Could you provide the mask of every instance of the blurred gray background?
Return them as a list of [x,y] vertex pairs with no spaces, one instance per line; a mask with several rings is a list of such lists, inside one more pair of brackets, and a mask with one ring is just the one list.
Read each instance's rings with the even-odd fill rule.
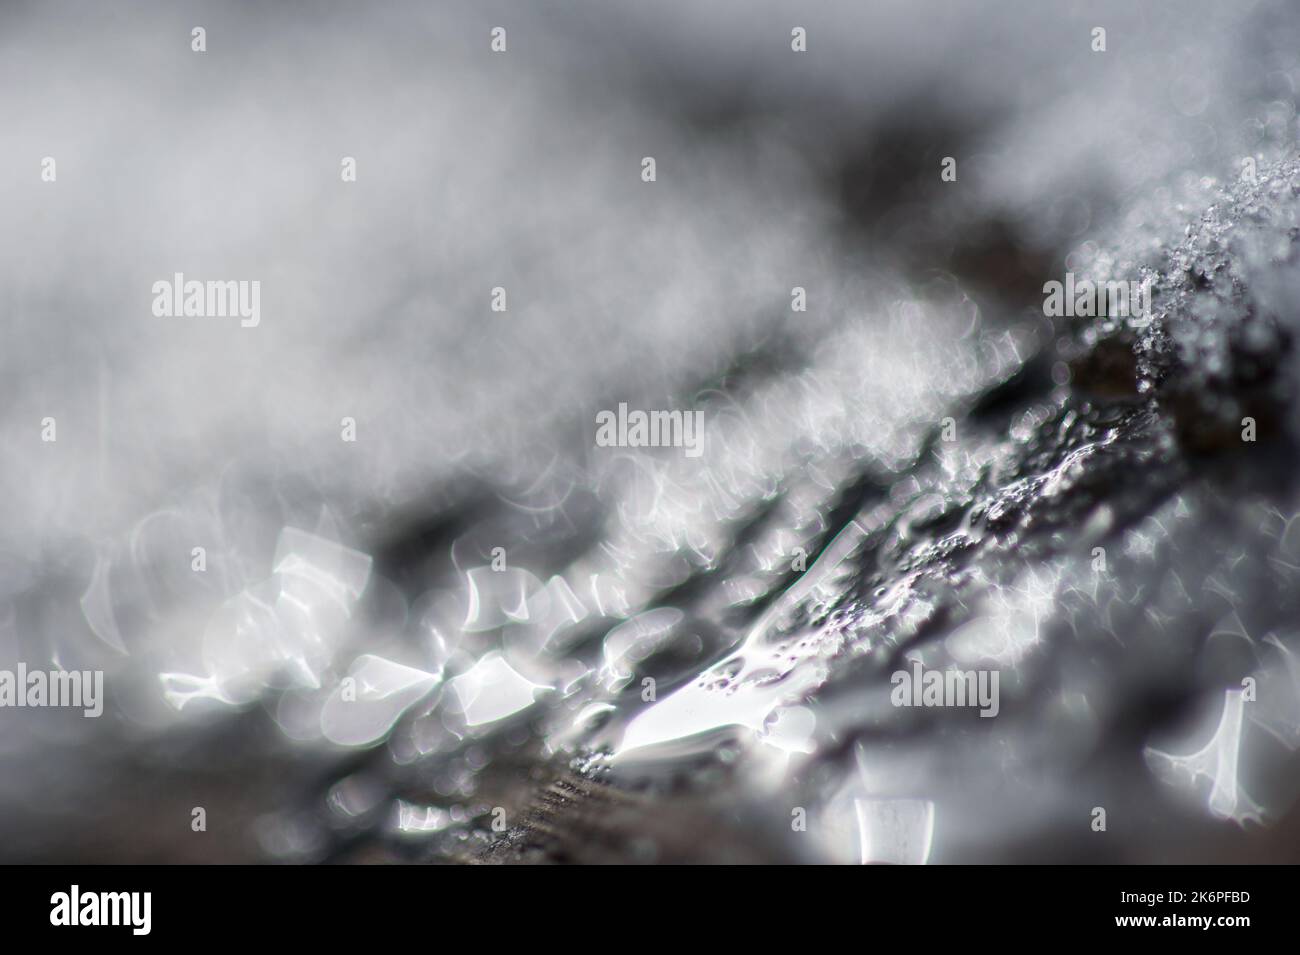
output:
[[[1068,391],[1066,329],[1043,319],[1041,284],[1065,272],[1177,274],[1170,253],[1254,158],[1262,171],[1295,155],[1300,13],[1288,2],[769,2],[3,3],[0,12],[0,666],[103,668],[110,702],[98,722],[55,711],[0,711],[0,856],[15,861],[459,860],[498,850],[490,810],[506,806],[513,849],[530,843],[539,792],[565,773],[636,796],[638,809],[597,836],[583,817],[541,856],[636,861],[858,860],[874,823],[877,846],[925,839],[929,861],[1278,859],[1295,857],[1296,644],[1290,614],[1289,450],[1222,469],[1279,478],[1247,490],[1172,451],[1157,424],[1127,420],[1106,437],[1105,404]],[[598,767],[639,712],[638,677],[655,672],[665,697],[737,650],[788,587],[791,547],[819,556],[856,515],[864,534],[802,600],[811,649],[751,725],[723,721],[647,770]],[[900,652],[983,620],[1020,634],[1029,615],[1035,650],[1011,661],[1022,706],[992,727],[899,726],[871,703]],[[1026,454],[1072,408],[1096,427],[1080,443],[1131,447],[1133,460],[1065,488],[1082,503],[961,557],[898,556],[953,529],[920,518],[969,509],[1022,478],[1035,496],[1057,463]],[[1206,811],[1206,779],[1167,785],[1141,755],[1146,747],[1186,754],[1210,739],[1224,690],[1249,672],[1278,680],[1263,739],[1241,765],[1259,774],[1226,821]],[[697,468],[673,454],[600,455],[591,442],[594,413],[618,404],[706,410],[711,444]],[[1295,317],[1294,189],[1259,198],[1279,249],[1241,251],[1250,311]],[[151,286],[173,275],[262,282],[261,323],[153,316]],[[379,731],[329,731],[322,707],[367,653],[424,676],[384,668]],[[285,623],[285,554],[366,583],[307,627]],[[494,658],[539,688],[534,703],[477,727],[450,682],[468,672],[496,693]],[[529,625],[468,610],[474,578],[500,544],[523,575],[500,584],[530,600]],[[664,607],[680,614],[639,632],[629,685],[611,630]],[[1096,543],[1134,559],[1101,584],[1084,581]],[[1114,839],[1089,841],[1087,810],[1112,805]],[[947,415],[960,422],[960,448],[935,452],[933,429]],[[174,675],[198,679],[208,696],[178,710]],[[773,720],[794,707],[797,742],[773,745]],[[796,804],[818,820],[807,840],[787,831]],[[879,594],[903,579],[909,610],[888,609]],[[1239,625],[1242,646],[1217,657],[1214,637]],[[1250,788],[1278,829],[1246,820]],[[1188,603],[1159,609],[1172,574]],[[191,807],[207,807],[209,832],[191,832]],[[808,312],[790,312],[791,287],[808,289]],[[672,846],[675,812],[697,838]],[[665,800],[688,778],[700,802]],[[207,548],[208,572],[191,572],[191,547]],[[557,576],[582,608],[562,613]],[[791,51],[791,28],[807,29],[808,52]],[[508,312],[488,307],[495,286],[508,289]],[[357,182],[340,181],[342,158],[356,157]],[[39,440],[44,417],[57,418],[58,441]],[[507,28],[507,52],[489,50],[495,26]],[[356,419],[357,442],[339,440],[343,417]],[[56,158],[57,182],[40,180],[42,158]],[[956,183],[938,176],[946,156],[958,159]],[[644,156],[656,158],[657,182],[640,179]],[[909,573],[933,573],[928,597]]]

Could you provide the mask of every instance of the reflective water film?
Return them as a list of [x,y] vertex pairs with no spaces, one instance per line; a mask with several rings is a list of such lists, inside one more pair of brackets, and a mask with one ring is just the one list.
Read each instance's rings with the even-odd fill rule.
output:
[[88,7],[72,34],[53,6],[16,4],[0,10],[0,283],[6,345],[0,361],[0,860],[29,862],[845,863],[1300,861],[1300,542],[1298,317],[1300,313],[1300,10],[1285,0],[1057,3],[607,3],[499,10],[472,3],[184,7],[126,14]]

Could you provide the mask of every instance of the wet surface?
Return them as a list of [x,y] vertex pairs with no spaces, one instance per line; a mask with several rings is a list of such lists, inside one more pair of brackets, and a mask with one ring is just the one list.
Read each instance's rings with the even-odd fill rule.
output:
[[[9,482],[0,646],[10,658],[105,669],[110,699],[105,720],[9,709],[0,740],[5,855],[22,861],[653,862],[1297,861],[1300,721],[1300,502],[1294,480],[1300,268],[1300,170],[1294,136],[1298,20],[1281,5],[1262,4],[1201,27],[1107,9],[1162,52],[1144,60],[1115,54],[1104,71],[1045,42],[1021,63],[1057,97],[1007,103],[996,57],[924,60],[883,95],[824,62],[800,78],[808,108],[738,92],[736,75],[666,69],[683,36],[649,25],[620,73],[589,47],[547,47],[577,65],[526,95],[538,118],[493,127],[450,166],[458,187],[498,208],[485,167],[515,183],[501,221],[464,237],[469,248],[510,248],[511,333],[481,322],[462,335],[431,287],[460,281],[449,246],[428,245],[424,214],[452,206],[421,174],[393,166],[417,212],[352,210],[366,236],[393,226],[436,266],[395,257],[373,269],[392,280],[380,320],[348,324],[350,300],[268,330],[266,352],[212,342],[213,367],[250,368],[244,420],[198,404],[191,418],[159,410],[155,446],[117,424],[118,460],[93,483],[82,446]],[[621,186],[622,147],[578,163],[560,132],[594,122],[619,130],[658,128],[688,169],[648,199]],[[593,416],[619,404],[703,412],[703,450],[595,447]],[[1149,281],[1150,315],[1045,316],[1042,285],[1068,270],[1092,281]],[[997,710],[896,705],[893,676],[913,669],[998,673]],[[83,377],[114,397],[115,419],[169,392],[163,381],[128,371],[145,350],[182,376],[193,348],[147,340]],[[1142,150],[1119,163],[1103,127],[1068,125],[1083,108],[1121,126],[1143,121]],[[544,144],[542,185],[496,157],[516,141]],[[327,282],[336,251],[323,244],[285,267]],[[358,412],[366,437],[355,454],[331,431],[341,409]],[[638,111],[587,85],[591,75],[620,75]],[[939,104],[934,83],[964,78],[965,111]],[[1191,51],[1220,94],[1177,65]],[[958,182],[939,181],[939,158],[961,156]],[[871,44],[915,35],[903,16]],[[809,311],[790,311],[794,284],[806,288]],[[194,542],[207,544],[207,570],[192,571]],[[208,831],[190,829],[195,806],[206,808]],[[320,384],[311,367],[352,371]],[[307,356],[279,365],[287,342]]]
[[[1176,271],[1158,273],[1153,324],[1136,332],[1103,320],[1054,346],[1077,350],[1070,384],[1043,387],[1027,367],[1038,355],[987,344],[964,415],[945,441],[942,426],[900,437],[897,457],[872,460],[853,454],[856,421],[816,429],[818,446],[792,427],[779,472],[755,467],[754,417],[768,438],[815,410],[787,397],[781,372],[745,394],[724,451],[707,455],[708,466],[768,480],[754,495],[737,495],[738,481],[680,487],[690,462],[665,456],[641,461],[606,515],[605,539],[550,576],[468,572],[484,630],[500,632],[486,653],[499,667],[482,686],[515,714],[476,726],[447,731],[455,695],[417,708],[388,743],[412,776],[472,774],[479,813],[424,845],[415,858],[496,861],[750,861],[852,857],[870,824],[887,862],[901,845],[934,861],[1010,858],[1151,859],[1177,856],[1189,829],[1230,845],[1248,841],[1295,796],[1293,746],[1299,733],[1293,587],[1295,491],[1284,468],[1291,449],[1267,430],[1255,442],[1190,440],[1178,418],[1188,388],[1220,412],[1268,393],[1272,420],[1285,411],[1292,386],[1277,373],[1290,359],[1276,317],[1253,305],[1250,286],[1233,283],[1234,312],[1202,328],[1206,347],[1255,335],[1235,323],[1263,323],[1272,362],[1215,378],[1244,388],[1193,386],[1201,358],[1163,345],[1205,305],[1187,291],[1182,245],[1168,253]],[[888,703],[889,675],[915,658],[929,668],[994,666],[1003,674],[1001,712],[988,724],[944,711],[900,711]],[[1248,210],[1261,190],[1275,198],[1282,236],[1300,185],[1295,162],[1267,171],[1264,186],[1226,204]],[[511,534],[550,536],[549,520],[569,524],[562,504],[497,524],[490,538],[519,553]],[[1225,714],[1206,759],[1190,760],[1188,719]],[[1100,366],[1105,377],[1133,376],[1109,402],[1086,370]],[[801,807],[817,820],[806,843],[782,830]],[[1242,723],[1239,698],[1245,677],[1267,686]],[[1094,806],[1112,806],[1110,842],[1088,828]],[[1258,241],[1251,221],[1224,226],[1225,243]],[[520,819],[501,837],[491,835],[492,810]],[[441,637],[460,622],[457,612],[425,625]],[[818,381],[835,381],[835,358],[813,369]],[[1249,793],[1269,791],[1270,811]],[[1118,340],[1136,357],[1114,358]],[[790,566],[802,547],[807,571]],[[644,700],[647,676],[659,700]]]

